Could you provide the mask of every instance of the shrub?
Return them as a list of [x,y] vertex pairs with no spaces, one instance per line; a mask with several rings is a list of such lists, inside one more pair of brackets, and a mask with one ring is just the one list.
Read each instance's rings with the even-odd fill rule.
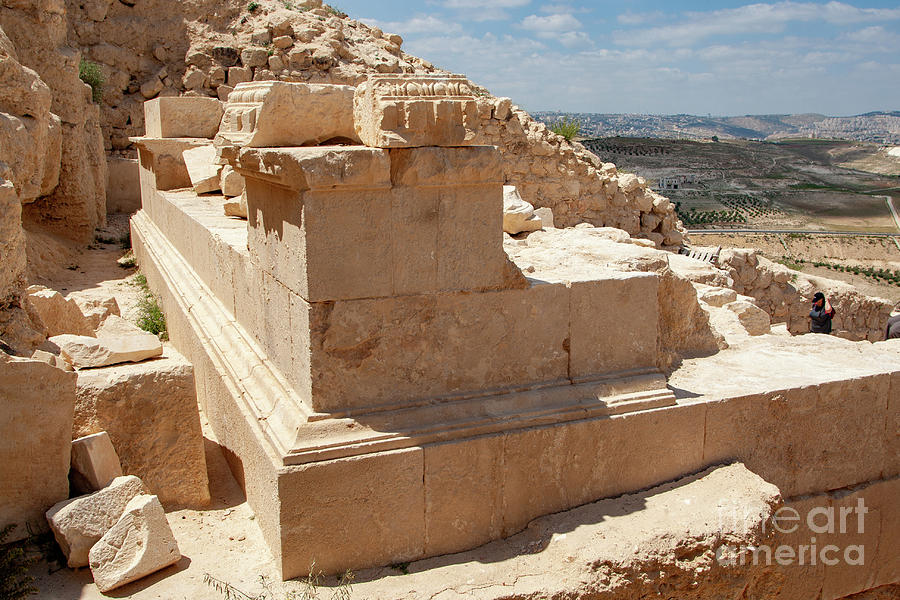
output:
[[9,524],[0,531],[0,598],[4,599],[15,600],[26,598],[30,595],[37,593],[37,589],[32,586],[33,578],[28,575],[28,569],[36,560],[26,558],[24,551],[20,545],[12,544],[4,546],[4,542],[14,528],[15,524]]
[[549,127],[551,131],[563,137],[568,141],[570,141],[580,133],[580,124],[573,118],[564,117],[559,119]]
[[136,320],[136,325],[141,329],[157,335],[160,339],[164,341],[168,339],[167,329],[165,316],[155,296],[150,290],[145,275],[138,273],[134,279],[134,284],[141,288],[142,292],[142,296],[137,305],[138,311],[138,316]]
[[99,104],[102,100],[103,88],[105,82],[104,77],[99,65],[82,58],[79,66],[79,78],[91,87],[92,93],[92,101]]
[[259,2],[253,1],[247,5],[247,8],[248,12],[253,13],[257,11],[260,7],[260,6]]

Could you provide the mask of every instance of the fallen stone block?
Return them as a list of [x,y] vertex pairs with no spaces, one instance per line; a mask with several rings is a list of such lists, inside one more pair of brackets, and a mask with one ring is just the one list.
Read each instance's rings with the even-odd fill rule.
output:
[[541,220],[543,228],[555,228],[552,209],[548,207],[541,207],[534,210],[535,215]]
[[166,347],[163,356],[157,360],[134,364],[126,364],[79,371],[73,435],[81,436],[103,431],[107,432],[120,460],[124,472],[138,476],[165,506],[205,506],[210,501],[203,440],[196,397],[193,368],[187,360],[170,347]]
[[28,536],[28,529],[46,531],[45,511],[54,504],[67,498],[69,494],[68,474],[69,470],[76,376],[74,372],[66,372],[40,361],[12,357],[0,351],[0,528],[10,524],[17,524],[7,541],[14,541]]
[[26,310],[33,321],[43,324],[47,331],[47,337],[65,334],[82,335],[89,335],[93,334],[93,328],[83,314],[75,301],[64,298],[60,292],[41,286],[29,286],[27,295],[24,302]]
[[121,517],[90,550],[89,557],[91,571],[96,585],[101,592],[106,592],[151,574],[175,563],[182,558],[159,498],[151,495],[138,495],[127,504]]
[[717,287],[707,287],[698,291],[698,298],[711,306],[722,307],[737,300],[737,293],[732,289]]
[[198,194],[216,191],[220,189],[220,174],[221,166],[216,164],[216,151],[214,146],[208,145],[189,149],[183,151],[182,156],[194,190]]
[[72,366],[61,357],[46,351],[40,350],[35,350],[31,358],[48,364],[57,368],[67,371],[73,371]]
[[113,295],[104,292],[92,291],[86,292],[74,292],[68,296],[68,301],[74,301],[80,310],[86,320],[91,333],[86,335],[91,335],[109,315],[121,316],[121,312],[116,299]]
[[220,176],[220,188],[224,196],[229,197],[234,197],[241,196],[245,188],[245,182],[243,176],[239,175],[231,166],[224,166]]
[[57,541],[67,558],[67,565],[72,568],[89,565],[89,550],[119,519],[131,499],[147,492],[141,480],[133,475],[115,478],[106,488],[91,494],[60,502],[47,510],[46,517]]
[[244,219],[248,219],[247,198],[245,192],[236,201],[226,202],[223,207],[225,215]]
[[59,346],[63,358],[77,368],[99,367],[127,362],[139,362],[162,354],[162,344],[156,335],[141,330],[118,316],[110,315],[97,330],[97,337],[62,335],[52,337],[50,341]]
[[540,218],[535,215],[535,211],[532,205],[522,199],[515,186],[503,185],[503,230],[512,235],[523,232],[539,231],[542,227],[542,222]]
[[100,490],[105,487],[114,479],[123,475],[121,464],[107,432],[101,432],[73,440],[70,480],[77,493],[85,494]]
[[737,314],[742,325],[750,335],[754,336],[769,333],[771,329],[770,317],[765,311],[747,300],[739,299],[724,306]]

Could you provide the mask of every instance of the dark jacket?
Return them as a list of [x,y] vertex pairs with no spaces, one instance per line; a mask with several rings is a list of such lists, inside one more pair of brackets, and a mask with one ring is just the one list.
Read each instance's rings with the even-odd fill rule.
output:
[[819,333],[830,334],[832,330],[832,320],[833,314],[827,311],[825,306],[821,307],[813,307],[809,314],[811,320],[810,331],[814,333]]
[[889,339],[900,338],[900,315],[897,315],[888,319],[885,336],[885,339]]

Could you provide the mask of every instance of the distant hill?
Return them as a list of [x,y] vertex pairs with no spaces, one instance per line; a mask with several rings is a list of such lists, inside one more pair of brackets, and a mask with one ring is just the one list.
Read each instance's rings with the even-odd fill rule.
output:
[[759,140],[775,140],[787,138],[809,138],[853,140],[889,145],[900,145],[900,111],[872,112],[856,116],[834,117],[818,114],[751,115],[724,117],[701,116],[681,114],[672,115],[615,114],[543,112],[532,113],[534,117],[549,125],[562,118],[576,119],[581,125],[580,137],[646,137],[676,139],[709,139],[716,136],[722,139],[741,138]]

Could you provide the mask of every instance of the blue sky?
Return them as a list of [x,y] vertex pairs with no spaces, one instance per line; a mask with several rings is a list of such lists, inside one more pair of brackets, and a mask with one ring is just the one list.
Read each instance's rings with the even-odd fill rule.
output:
[[575,0],[334,0],[334,4],[352,17],[404,36],[404,50],[446,69],[465,74],[497,95],[506,95],[529,111],[552,110],[611,113],[679,113],[725,115],[815,112],[838,116],[877,110],[900,110],[900,2],[869,1],[797,2],[666,2],[655,0],[628,0],[593,2]]

